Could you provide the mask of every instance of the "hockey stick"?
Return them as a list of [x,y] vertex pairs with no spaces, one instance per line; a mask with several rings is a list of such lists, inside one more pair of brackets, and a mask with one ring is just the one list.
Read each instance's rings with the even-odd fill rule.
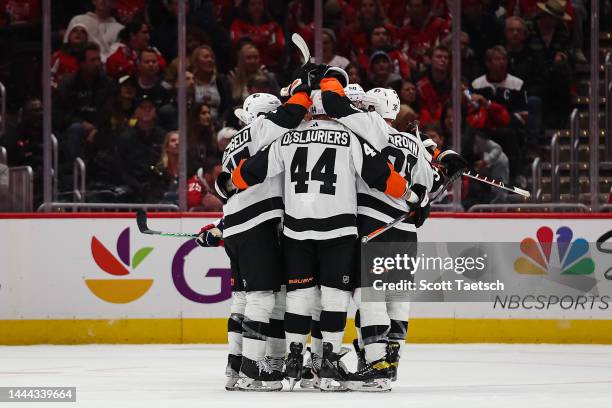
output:
[[137,224],[140,232],[144,234],[165,236],[185,238],[197,238],[198,234],[187,233],[177,232],[165,232],[150,230],[147,225],[147,216],[145,211],[140,208],[137,212]]
[[[304,65],[311,61],[311,56],[310,51],[307,44],[300,34],[296,33],[293,33],[291,38],[293,43],[297,46],[301,53],[304,60],[303,66]],[[289,86],[281,89],[280,95],[284,97],[289,96]]]
[[489,179],[480,175],[477,173],[473,173],[473,174],[469,171],[461,173],[462,175],[496,187],[522,196],[528,198],[531,196],[530,192],[520,188],[513,186],[506,186],[503,182],[492,179]]
[[[496,180],[483,177],[476,173],[472,174],[469,171],[462,173],[462,175],[494,186],[520,195],[528,198],[531,194],[527,191],[513,186],[507,186],[502,182]],[[406,213],[392,221],[379,228],[367,235],[362,237],[362,244],[366,244],[371,240],[385,232],[406,219],[414,215],[414,210],[409,213]],[[430,199],[431,202],[435,201],[439,195],[446,191],[451,184],[456,180],[450,178],[441,189],[436,192],[435,196]]]
[[[405,213],[400,216],[392,221],[375,230],[367,235],[363,236],[361,239],[362,244],[366,244],[373,239],[407,219],[415,215],[415,211],[410,211],[409,213]],[[434,196],[430,199],[430,203],[437,199],[440,195],[448,189],[448,187],[456,180],[449,178],[442,187],[439,188]]]

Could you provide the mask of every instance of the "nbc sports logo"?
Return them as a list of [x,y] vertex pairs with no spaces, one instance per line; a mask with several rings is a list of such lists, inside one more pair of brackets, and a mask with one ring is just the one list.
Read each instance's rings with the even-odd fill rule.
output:
[[[533,275],[545,275],[555,269],[562,275],[589,275],[594,272],[595,264],[590,256],[588,241],[583,238],[578,238],[572,241],[573,232],[569,227],[563,226],[557,229],[555,243],[552,229],[548,227],[540,227],[536,234],[537,241],[530,237],[525,238],[521,241],[520,248],[524,257],[517,258],[514,263],[514,269],[518,274]],[[556,258],[552,257],[553,251],[557,254]]]
[[[119,234],[116,244],[118,259],[94,236],[92,236],[91,245],[91,250],[94,261],[103,271],[112,276],[126,276],[130,274],[129,267],[135,270],[150,253],[154,249],[151,247],[144,247],[135,252],[130,260],[130,228],[128,227]],[[133,279],[119,278],[117,279],[85,279],[86,286],[99,298],[110,303],[120,304],[132,302],[143,296],[152,286],[153,279]]]

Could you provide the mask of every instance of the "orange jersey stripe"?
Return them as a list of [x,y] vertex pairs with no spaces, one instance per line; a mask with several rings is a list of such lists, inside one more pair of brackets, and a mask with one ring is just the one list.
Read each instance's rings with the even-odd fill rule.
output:
[[232,173],[231,178],[233,183],[238,189],[243,190],[249,187],[245,180],[244,179],[241,174],[241,169],[246,159],[242,159],[239,164],[236,168]]
[[405,194],[407,187],[407,182],[399,173],[394,170],[393,166],[389,163],[387,163],[391,171],[390,175],[387,179],[386,184],[385,194],[389,195],[395,198],[401,198]]
[[345,96],[344,90],[341,85],[339,81],[335,78],[325,78],[320,81],[320,87],[322,92],[325,91],[331,91],[336,93],[340,95],[341,96]]
[[312,104],[312,100],[306,92],[299,92],[295,94],[291,96],[291,97],[287,102],[287,104],[293,104],[300,105],[306,109],[308,110]]

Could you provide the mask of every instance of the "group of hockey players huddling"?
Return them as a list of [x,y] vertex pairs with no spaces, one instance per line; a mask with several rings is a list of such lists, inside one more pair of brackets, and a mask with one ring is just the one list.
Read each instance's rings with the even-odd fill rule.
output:
[[[223,219],[202,229],[196,241],[202,246],[224,246],[231,263],[232,303],[228,326],[229,351],[226,390],[277,391],[282,389],[282,381],[288,378],[291,390],[297,383],[306,388],[318,388],[322,391],[388,391],[397,377],[397,369],[408,326],[409,302],[391,299],[386,302],[369,302],[361,299],[358,237],[369,233],[409,211],[412,216],[375,238],[375,242],[416,242],[416,231],[429,215],[429,193],[443,188],[465,168],[465,161],[453,151],[439,152],[431,140],[395,130],[391,125],[399,110],[400,102],[395,90],[378,88],[366,92],[357,84],[348,84],[348,78],[342,70],[308,62],[295,72],[294,80],[288,88],[290,97],[284,105],[273,95],[260,93],[249,96],[236,114],[246,125],[233,138],[222,156],[223,173],[217,178],[216,191],[225,200]],[[358,356],[358,369],[351,373],[340,359],[349,351],[341,346],[351,296],[357,307],[358,339],[354,343]],[[311,337],[310,348],[306,346],[308,333]]]

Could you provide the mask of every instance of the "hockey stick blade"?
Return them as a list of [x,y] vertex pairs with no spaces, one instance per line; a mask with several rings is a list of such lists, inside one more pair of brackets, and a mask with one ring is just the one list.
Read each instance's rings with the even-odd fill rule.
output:
[[496,187],[505,190],[522,196],[528,198],[532,197],[531,196],[530,192],[520,188],[513,186],[507,186],[502,182],[493,179],[489,179],[480,175],[477,173],[472,174],[470,171],[462,173],[464,174],[462,175],[470,178]]
[[[291,38],[293,42],[300,51],[304,60],[303,65],[306,65],[311,60],[311,56],[310,51],[307,44],[301,35],[297,33],[293,33]],[[282,88],[280,94],[284,97],[289,96],[289,86]]]
[[292,37],[292,42],[296,45],[301,52],[304,60],[304,65],[309,62],[310,62],[311,56],[310,51],[307,44],[301,35],[297,33],[293,33],[291,39]]
[[187,233],[177,232],[166,232],[151,230],[148,228],[147,221],[147,216],[145,211],[141,209],[137,209],[137,224],[140,232],[144,234],[166,236],[184,238],[197,238],[198,234]]

